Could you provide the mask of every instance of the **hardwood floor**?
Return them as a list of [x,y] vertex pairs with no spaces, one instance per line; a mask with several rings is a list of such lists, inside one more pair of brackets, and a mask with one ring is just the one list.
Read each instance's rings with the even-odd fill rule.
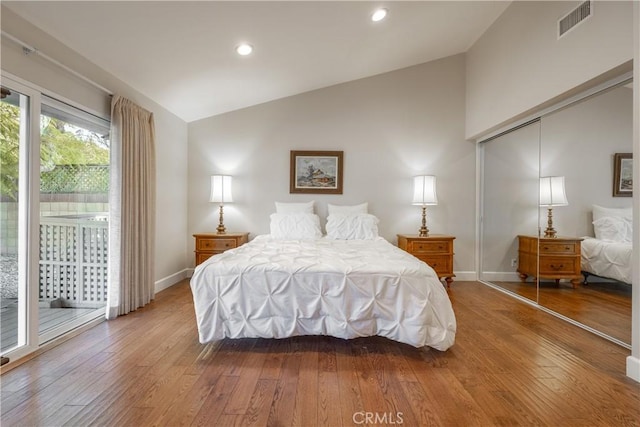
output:
[[459,323],[455,346],[443,353],[429,348],[418,349],[381,338],[366,338],[347,341],[326,337],[302,337],[280,340],[247,339],[225,340],[201,346],[198,342],[189,283],[185,281],[158,294],[155,301],[143,309],[109,322],[104,322],[2,375],[1,426],[112,426],[183,425],[206,426],[248,425],[261,426],[352,426],[363,425],[450,426],[535,425],[562,426],[640,426],[640,385],[624,376],[627,350],[476,282],[455,282],[449,291]]
[[534,300],[538,297],[539,304],[545,307],[604,333],[627,344],[631,343],[632,308],[631,299],[631,286],[617,283],[598,282],[592,277],[588,285],[581,285],[574,289],[569,283],[562,283],[558,285],[553,281],[542,281],[538,290],[533,282],[523,283],[519,281],[515,282],[495,282],[496,285],[529,299]]

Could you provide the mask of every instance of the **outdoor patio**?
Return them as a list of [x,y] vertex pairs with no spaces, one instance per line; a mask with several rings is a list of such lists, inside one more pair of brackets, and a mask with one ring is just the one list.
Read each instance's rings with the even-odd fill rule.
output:
[[[0,346],[3,350],[11,348],[17,344],[17,336],[18,308],[17,299],[2,299],[0,302]],[[39,333],[41,334],[64,323],[71,321],[86,314],[93,312],[96,309],[84,308],[51,308],[39,307]]]

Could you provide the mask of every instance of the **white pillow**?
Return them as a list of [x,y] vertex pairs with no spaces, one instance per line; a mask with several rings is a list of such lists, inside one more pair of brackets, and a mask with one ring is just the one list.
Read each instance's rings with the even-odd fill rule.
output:
[[366,202],[361,204],[355,205],[336,205],[328,204],[328,215],[339,214],[368,214],[368,203]]
[[[600,238],[604,240],[611,240],[625,242],[632,242],[632,228],[633,218],[632,207],[624,208],[608,208],[597,205],[593,205],[593,217],[594,231],[596,238]],[[618,218],[624,222],[614,222],[616,220],[598,221],[604,218]],[[597,237],[600,235],[605,235],[608,237]],[[616,230],[614,233],[612,227]],[[603,230],[605,228],[608,230]]]
[[601,218],[606,217],[615,217],[622,218],[632,223],[632,207],[624,208],[608,208],[597,205],[593,205],[593,220],[595,221]]
[[328,216],[326,228],[327,234],[327,238],[338,240],[372,240],[378,237],[378,230],[377,226],[379,219],[373,215],[364,213],[347,215],[343,214],[333,214]]
[[322,237],[319,218],[316,214],[302,213],[293,214],[289,213],[275,213],[270,216],[270,233],[273,238],[281,240],[303,240],[316,239]]
[[632,232],[631,223],[624,218],[620,217],[601,217],[593,222],[595,235],[596,239],[619,242],[631,242]]
[[308,201],[310,202],[293,203],[275,202],[276,209],[276,213],[284,214],[289,213],[305,213],[314,214],[314,201]]

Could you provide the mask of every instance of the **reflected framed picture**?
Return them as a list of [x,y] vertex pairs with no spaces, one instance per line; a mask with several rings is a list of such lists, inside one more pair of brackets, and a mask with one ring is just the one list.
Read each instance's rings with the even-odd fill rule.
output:
[[632,197],[633,187],[633,164],[632,153],[614,153],[614,168],[613,191],[613,197]]
[[343,151],[292,151],[290,153],[290,193],[329,194],[343,194]]

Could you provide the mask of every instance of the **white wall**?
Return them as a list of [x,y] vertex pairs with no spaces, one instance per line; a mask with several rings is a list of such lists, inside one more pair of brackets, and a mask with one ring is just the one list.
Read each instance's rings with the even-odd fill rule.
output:
[[557,35],[557,21],[581,2],[513,2],[467,53],[467,71],[466,136],[471,139],[491,131],[529,112],[580,85],[628,61],[633,58],[632,29],[632,2],[595,2],[592,15],[558,40]]
[[[475,198],[475,146],[464,139],[465,65],[463,54],[440,60],[279,100],[189,123],[189,233],[213,231],[217,224],[217,206],[208,202],[209,176],[215,172],[234,175],[234,203],[225,207],[225,224],[229,231],[249,231],[253,236],[269,232],[269,216],[274,210],[274,201],[316,201],[317,211],[324,220],[327,204],[353,204],[368,201],[370,212],[380,217],[380,234],[395,245],[397,233],[416,233],[420,225],[420,208],[411,205],[413,175],[432,174],[437,176],[439,206],[428,208],[428,225],[432,233],[456,235],[454,270],[461,272],[474,270]],[[289,150],[344,150],[344,195],[321,195],[289,194]],[[189,244],[193,247],[193,238],[189,236]]]
[[[184,238],[187,232],[186,194],[187,176],[187,124],[183,121],[123,82],[88,61],[6,8],[1,8],[2,30],[33,46],[37,46],[40,51],[116,93],[123,95],[154,113],[156,128],[157,196],[156,255],[155,266],[156,290],[165,287],[184,275],[187,262],[187,248]],[[34,55],[25,56],[17,44],[2,37],[2,69],[22,79],[29,81],[54,94],[62,96],[87,108],[105,117],[109,117],[110,99],[103,92],[44,59]]]

